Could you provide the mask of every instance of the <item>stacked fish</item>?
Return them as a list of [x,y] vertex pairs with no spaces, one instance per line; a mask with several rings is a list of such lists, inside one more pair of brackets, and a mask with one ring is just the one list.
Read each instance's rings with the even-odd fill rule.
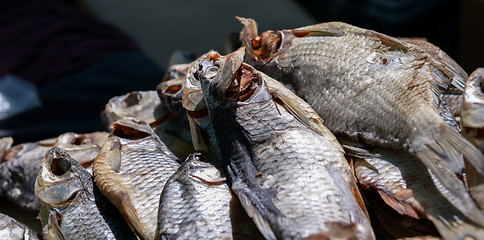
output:
[[[484,125],[484,69],[478,69],[469,77],[453,60],[437,47],[421,39],[399,39],[339,22],[324,23],[290,30],[268,31],[258,35],[256,21],[237,17],[245,25],[240,35],[241,47],[224,55],[211,51],[190,63],[172,65],[155,91],[134,92],[112,98],[101,116],[111,133],[74,134],[67,133],[54,139],[12,147],[12,138],[1,139],[2,162],[0,166],[2,190],[0,196],[16,201],[20,205],[38,211],[44,239],[409,239],[484,239],[484,140],[481,132]],[[17,236],[24,225],[0,231],[0,236]],[[30,230],[24,230],[24,239],[32,235]]]

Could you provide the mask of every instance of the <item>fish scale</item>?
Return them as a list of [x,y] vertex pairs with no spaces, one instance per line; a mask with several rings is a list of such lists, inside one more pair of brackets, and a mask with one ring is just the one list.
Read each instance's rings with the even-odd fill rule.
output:
[[[307,104],[274,80],[241,61],[244,55],[244,48],[224,57],[200,59],[198,73],[204,96],[219,144],[223,159],[227,166],[232,183],[232,189],[267,239],[342,238],[375,239],[369,222],[357,201],[353,187],[354,182],[349,166],[344,157],[342,149],[334,137],[321,123],[320,119]],[[246,81],[252,91],[246,94],[238,85],[234,89],[230,87],[239,83],[236,72],[242,74],[241,82]],[[245,94],[249,97],[238,97],[237,90],[240,95]],[[219,68],[214,75],[213,68]],[[232,131],[230,135],[224,133]]]
[[446,177],[445,169],[450,169],[458,174],[463,172],[465,165],[463,157],[475,168],[480,176],[484,175],[484,155],[460,134],[456,128],[456,122],[442,98],[443,91],[453,85],[462,85],[460,69],[445,58],[435,58],[429,53],[417,46],[377,32],[360,28],[341,22],[329,22],[294,29],[263,33],[261,37],[257,37],[257,25],[252,19],[238,18],[244,25],[241,35],[241,40],[246,48],[247,56],[246,60],[258,69],[287,84],[319,114],[326,125],[339,139],[349,140],[347,146],[353,146],[363,143],[367,145],[405,151],[419,158],[451,192],[458,195],[463,193],[456,190],[458,186]]
[[[167,179],[175,172],[179,165],[178,160],[174,154],[170,152],[166,146],[158,137],[146,122],[137,120],[133,118],[123,118],[113,124],[114,129],[112,134],[103,146],[99,155],[95,160],[93,167],[93,171],[96,182],[103,193],[112,202],[115,204],[123,215],[139,235],[146,239],[154,239],[157,225],[157,210],[159,206],[159,196]],[[128,136],[116,134],[117,128],[120,132],[126,130]],[[119,169],[115,169],[116,164],[119,164]],[[142,136],[136,136],[138,132]],[[133,131],[136,133],[129,133]]]
[[[161,239],[264,239],[261,235],[252,220],[247,216],[235,195],[233,195],[225,181],[225,177],[219,169],[220,161],[213,158],[209,158],[205,153],[195,152],[189,156],[176,172],[170,178],[166,183],[160,199],[159,218],[157,234],[159,234]],[[203,178],[202,182],[198,177]]]

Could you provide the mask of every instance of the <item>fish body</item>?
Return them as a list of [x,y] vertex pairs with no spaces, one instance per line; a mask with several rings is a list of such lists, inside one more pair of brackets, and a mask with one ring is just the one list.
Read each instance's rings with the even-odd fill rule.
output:
[[416,219],[426,218],[432,221],[441,235],[445,239],[463,239],[467,236],[477,238],[484,235],[484,216],[469,195],[463,182],[449,171],[448,178],[455,182],[455,186],[460,186],[457,190],[461,193],[456,196],[450,191],[431,173],[427,171],[425,166],[415,157],[407,153],[384,149],[372,149],[373,156],[362,158],[354,158],[355,175],[362,186],[369,190],[378,192],[384,201],[398,212]]
[[199,152],[195,152],[189,156],[176,172],[170,177],[165,186],[161,195],[159,213],[158,229],[161,239],[263,239],[253,222],[246,214],[235,195],[231,193],[221,166],[216,164],[218,160],[209,158],[206,154]]
[[34,196],[34,184],[39,172],[41,162],[47,151],[53,147],[57,147],[66,151],[71,155],[85,167],[89,169],[92,162],[97,155],[103,142],[107,136],[108,132],[96,132],[87,134],[65,133],[56,138],[48,139],[37,142],[20,144],[6,150],[0,164],[0,196],[8,199],[23,208],[32,211],[39,211],[41,205],[39,199]]
[[46,153],[45,157],[42,162],[38,177],[35,183],[35,194],[42,202],[42,208],[39,214],[42,222],[44,239],[135,239],[135,237],[114,207],[109,202],[96,188],[93,182],[92,175],[87,171],[75,160],[64,151],[58,148],[54,147]]
[[227,170],[232,183],[231,188],[241,201],[249,215],[253,218],[262,234],[268,239],[298,239],[323,237],[334,239],[342,238],[351,239],[373,239],[374,235],[366,215],[359,205],[355,197],[351,183],[354,179],[341,147],[332,134],[320,135],[303,124],[280,103],[272,97],[265,83],[268,76],[241,62],[244,56],[243,49],[220,59],[201,59],[198,74],[202,87],[204,96],[219,144],[222,158],[227,166]]
[[2,239],[19,240],[38,240],[36,233],[25,225],[10,217],[6,215],[0,213],[0,238]]
[[178,159],[166,146],[146,122],[127,117],[116,121],[112,126],[113,131],[93,163],[93,172],[94,178],[101,191],[118,209],[137,235],[144,239],[154,239],[157,225],[157,215],[161,191],[166,181],[179,167]]
[[448,168],[457,173],[462,173],[464,166],[462,155],[482,174],[484,170],[484,155],[479,151],[456,130],[457,123],[441,96],[442,90],[447,88],[453,80],[453,73],[433,59],[428,53],[419,47],[374,31],[364,29],[340,22],[330,22],[289,30],[280,31],[276,33],[269,31],[257,36],[257,27],[254,20],[239,18],[244,24],[241,36],[243,44],[247,49],[248,60],[257,68],[287,84],[294,90],[296,94],[309,103],[322,118],[326,127],[340,139],[345,138],[357,143],[405,151],[417,156],[450,190],[454,187],[452,181],[446,181],[445,173],[439,169],[443,167]]

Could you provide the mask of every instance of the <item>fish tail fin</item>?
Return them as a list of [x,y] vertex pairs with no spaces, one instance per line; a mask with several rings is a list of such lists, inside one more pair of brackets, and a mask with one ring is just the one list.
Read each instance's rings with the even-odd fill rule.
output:
[[[437,136],[435,136],[421,148],[416,153],[417,156],[426,166],[441,182],[450,192],[455,186],[455,182],[448,179],[443,168],[449,169],[456,173],[462,173],[464,166],[464,158],[474,167],[479,174],[484,174],[484,155],[473,145],[447,123],[441,122],[439,126],[439,131]],[[454,190],[454,194],[458,194]]]
[[469,239],[481,239],[484,234],[484,228],[476,224],[466,222],[461,219],[456,219],[452,222],[443,221],[445,220],[439,221],[433,221],[436,227],[441,235],[443,239],[456,239],[460,240]]

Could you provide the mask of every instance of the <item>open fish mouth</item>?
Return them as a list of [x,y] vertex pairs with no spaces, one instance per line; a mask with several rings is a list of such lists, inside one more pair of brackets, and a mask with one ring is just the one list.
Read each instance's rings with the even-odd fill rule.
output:
[[78,181],[72,169],[73,165],[69,162],[67,154],[61,149],[55,147],[48,151],[42,164],[40,173],[35,185],[36,191],[36,195],[44,202],[55,207],[64,207],[69,205],[83,188],[82,183]]
[[256,72],[254,68],[247,64],[243,63],[244,53],[245,49],[241,48],[233,53],[223,57],[203,59],[198,65],[197,79],[202,82],[205,81],[209,81],[210,83],[221,98],[228,101],[243,102],[248,102],[259,90],[263,84],[262,76]]

